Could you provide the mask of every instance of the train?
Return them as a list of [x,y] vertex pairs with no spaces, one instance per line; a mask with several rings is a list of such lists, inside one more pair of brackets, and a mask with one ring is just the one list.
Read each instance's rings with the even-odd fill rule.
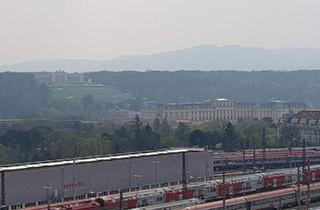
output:
[[[195,198],[190,198],[192,199],[188,199],[176,201],[168,203],[155,204],[155,205],[140,207],[136,208],[132,208],[132,210],[168,210],[181,209],[186,207],[191,206],[197,205],[202,203],[199,199]],[[67,204],[63,205],[55,205],[51,206],[49,205],[50,210],[68,210],[72,209],[81,210],[93,210],[104,209],[104,208],[100,206],[98,202],[90,200],[86,200],[88,201],[82,201],[77,203],[77,204],[73,202],[68,202]],[[48,209],[48,205],[43,205],[45,206],[28,208],[25,210],[46,210]]]
[[319,202],[320,198],[320,183],[313,183],[309,185],[304,184],[299,187],[297,185],[282,189],[250,195],[225,200],[225,207],[222,200],[203,204],[194,205],[190,207],[185,207],[184,210],[222,210],[224,206],[226,210],[236,209],[239,210],[248,210],[271,209],[277,209],[288,208],[293,207],[298,205],[298,204],[307,206],[312,202]]
[[180,210],[186,207],[197,205],[202,203],[199,199],[195,198],[191,198],[191,199],[180,200],[178,201],[167,203],[142,207],[134,208],[131,210],[169,210],[180,209]]
[[[47,209],[54,210],[97,210],[101,209],[101,205],[97,202],[93,200],[89,199],[85,200],[82,200],[65,202],[52,204],[52,206],[49,202],[49,204],[33,207],[27,207],[23,209],[30,210],[49,210]],[[0,208],[3,209],[9,209],[7,208]]]
[[[181,185],[130,192],[122,193],[122,203],[121,201],[120,194],[108,195],[89,199],[91,203],[99,204],[88,207],[88,205],[80,207],[78,205],[74,205],[74,209],[72,205],[68,204],[68,210],[76,209],[78,210],[97,209],[102,207],[107,210],[116,209],[120,209],[120,205],[124,209],[130,209],[134,208],[165,204],[166,202],[170,207],[170,203],[180,201],[184,199],[189,199],[196,198],[204,202],[210,202],[216,200],[220,200],[224,197],[229,198],[242,196],[246,194],[252,194],[263,191],[270,191],[283,188],[294,185],[298,182],[298,174],[301,173],[299,178],[301,182],[306,181],[314,183],[316,182],[320,182],[320,165],[314,165],[307,168],[298,170],[294,168],[283,169],[260,173],[236,176],[237,177],[226,177],[224,184],[222,179],[197,182],[195,178],[191,183],[189,182],[186,189]],[[40,210],[44,207],[36,207],[31,210]],[[56,204],[62,209],[63,204]]]
[[[268,149],[264,152],[262,149],[258,149],[255,151],[252,149],[245,150],[244,152],[239,151],[235,152],[213,152],[213,170],[216,171],[239,169],[244,167],[251,168],[255,167],[259,168],[263,167],[270,168],[283,167],[287,167],[294,166],[303,161],[303,148],[298,147],[290,149],[286,148],[278,148]],[[305,150],[305,156],[309,158],[310,164],[320,164],[320,147],[307,147]]]

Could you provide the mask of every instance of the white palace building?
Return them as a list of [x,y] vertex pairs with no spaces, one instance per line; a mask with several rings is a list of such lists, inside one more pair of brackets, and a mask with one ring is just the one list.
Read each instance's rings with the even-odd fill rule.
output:
[[293,103],[276,101],[265,103],[242,103],[227,99],[217,99],[208,101],[192,103],[170,103],[166,104],[146,103],[144,108],[142,111],[142,118],[147,121],[152,122],[156,118],[161,120],[166,118],[170,122],[200,122],[217,120],[224,121],[236,122],[241,119],[254,119],[261,120],[265,118],[268,118],[274,121],[278,121],[283,114],[290,110],[296,112],[303,110],[307,108],[306,104],[302,103]]

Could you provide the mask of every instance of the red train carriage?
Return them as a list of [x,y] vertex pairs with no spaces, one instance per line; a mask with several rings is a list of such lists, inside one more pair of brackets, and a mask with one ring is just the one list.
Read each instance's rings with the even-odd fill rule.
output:
[[264,185],[265,189],[271,189],[276,188],[280,186],[284,185],[285,175],[272,175],[264,177]]
[[270,172],[262,173],[263,178],[264,182],[264,189],[267,190],[273,189],[294,184],[297,182],[297,170],[293,169],[284,169],[286,170],[281,170],[278,172]]
[[[104,200],[104,204],[102,205],[104,208],[105,209],[115,209],[120,208],[120,198],[111,199],[107,198]],[[127,198],[123,198],[123,203],[122,201],[123,208],[127,209],[130,208],[135,208],[137,205],[137,199],[134,197],[125,197]],[[101,198],[98,198],[96,201],[98,202]],[[101,204],[101,201],[100,202]]]
[[223,183],[220,183],[219,186],[219,194],[221,197],[225,193],[226,196],[232,196],[240,193],[241,190],[242,192],[242,187],[244,184],[244,182],[233,182],[229,183],[226,183],[224,187],[223,188]]
[[[161,189],[154,189],[150,190],[145,190],[126,193],[123,194],[123,198],[122,205],[124,209],[126,209],[144,206],[153,205],[166,202],[165,201],[165,191]],[[100,203],[105,209],[115,209],[120,207],[120,196],[118,193],[117,195],[100,197],[96,201]]]
[[320,181],[320,170],[319,166],[312,166],[311,165],[310,170],[305,170],[304,175],[305,180],[309,180],[308,179],[311,181]]
[[185,199],[189,199],[194,197],[194,190],[190,189],[187,189],[186,193],[185,191],[185,195],[184,197],[183,195],[183,191],[181,187],[177,188],[165,189],[166,193],[165,194],[165,202],[168,202],[182,200],[185,196]]
[[[50,204],[50,209],[53,210],[97,210],[101,208],[100,204],[97,202],[89,200],[84,200],[86,201],[76,201],[66,202],[55,204]],[[24,208],[24,209],[29,210],[46,210],[48,209],[48,205],[42,205],[40,206],[28,208]]]

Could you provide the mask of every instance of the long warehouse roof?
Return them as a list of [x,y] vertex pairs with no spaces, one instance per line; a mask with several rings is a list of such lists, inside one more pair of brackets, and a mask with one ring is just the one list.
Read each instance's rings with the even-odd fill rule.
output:
[[178,149],[161,150],[136,153],[120,154],[111,155],[107,156],[83,157],[82,159],[81,157],[74,159],[65,159],[49,161],[41,162],[32,162],[22,164],[6,165],[0,166],[0,172],[5,171],[11,171],[29,169],[39,168],[46,167],[51,167],[67,165],[76,164],[86,163],[90,163],[104,161],[108,161],[125,159],[136,158],[155,156],[159,155],[176,154],[186,152],[201,152],[205,150],[202,148],[176,148]]

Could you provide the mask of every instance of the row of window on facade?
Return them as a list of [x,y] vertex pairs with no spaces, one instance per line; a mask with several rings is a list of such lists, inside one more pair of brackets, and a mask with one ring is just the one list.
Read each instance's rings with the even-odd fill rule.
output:
[[[253,118],[256,113],[254,111],[250,110],[217,110],[215,111],[202,111],[182,112],[164,112],[164,117],[167,118],[178,118],[187,119],[191,116],[191,119],[199,117],[208,117],[214,119],[214,116],[217,116],[218,120],[220,118],[232,119],[241,118]],[[260,114],[262,117],[266,117],[275,114],[271,111],[261,111]],[[281,113],[278,114],[281,115]]]
[[160,109],[165,110],[184,110],[201,109],[213,109],[216,107],[212,105],[189,105],[179,106],[175,106],[163,105],[165,106],[161,106]]

